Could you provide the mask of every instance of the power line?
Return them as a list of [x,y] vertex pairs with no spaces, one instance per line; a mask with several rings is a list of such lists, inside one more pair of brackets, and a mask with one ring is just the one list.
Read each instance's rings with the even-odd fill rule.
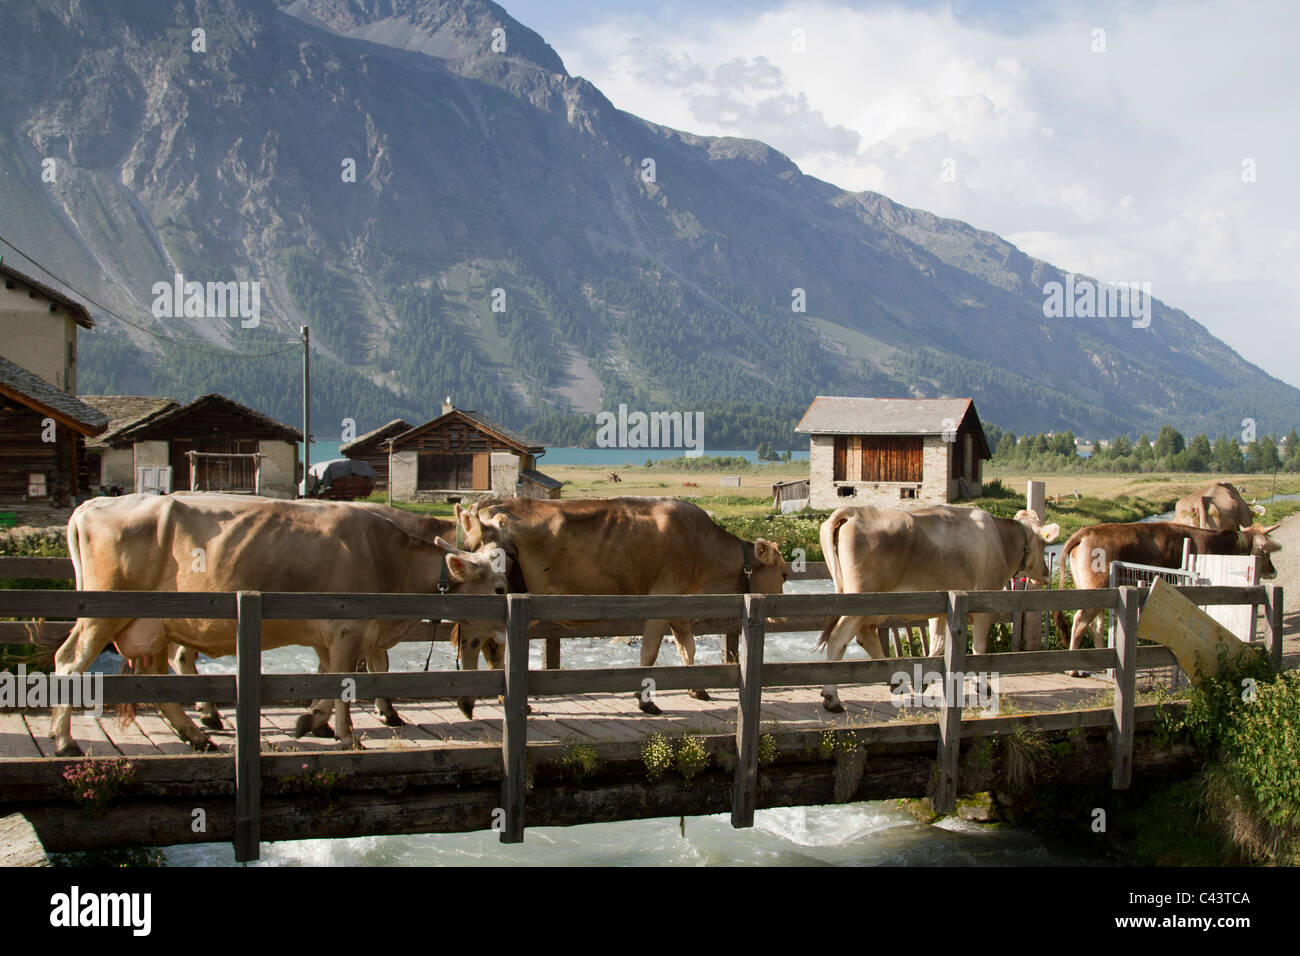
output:
[[128,319],[84,292],[65,278],[42,264],[29,254],[1,235],[0,241],[11,248],[34,266],[109,316],[144,333],[176,347],[208,355],[227,358],[265,358],[299,349],[299,342],[265,353],[240,353],[227,350],[219,350],[200,347],[157,332],[141,324]]

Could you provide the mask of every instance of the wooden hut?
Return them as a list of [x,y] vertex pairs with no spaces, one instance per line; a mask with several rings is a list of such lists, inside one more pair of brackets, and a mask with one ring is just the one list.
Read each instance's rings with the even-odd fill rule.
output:
[[340,455],[355,460],[363,460],[370,464],[376,474],[374,489],[380,491],[387,491],[389,476],[389,440],[412,429],[412,425],[401,419],[395,419],[340,446]]
[[120,416],[113,429],[102,437],[95,449],[100,456],[99,485],[131,490],[188,490],[254,494],[284,498],[296,497],[300,431],[223,396],[210,394],[183,405],[171,399],[87,395],[87,402],[100,403]]
[[441,416],[396,436],[391,443],[389,478],[394,501],[469,501],[488,496],[511,496],[560,497],[560,483],[536,470],[536,459],[546,451],[543,446],[474,411],[454,408],[448,399]]
[[815,509],[831,509],[844,505],[869,505],[894,508],[946,503],[981,493],[982,461],[992,458],[981,423],[971,399],[895,399],[818,396],[795,428],[796,432],[810,434],[810,504]]
[[90,483],[86,465],[85,438],[102,432],[109,422],[102,413],[35,373],[0,356],[0,506],[45,507],[67,507],[88,493]]

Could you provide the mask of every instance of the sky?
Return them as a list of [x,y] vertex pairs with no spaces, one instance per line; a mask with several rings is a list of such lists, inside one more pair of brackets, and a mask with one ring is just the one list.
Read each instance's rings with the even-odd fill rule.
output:
[[756,138],[786,153],[804,172],[849,190],[875,190],[899,202],[1000,234],[1032,256],[1107,281],[1150,282],[1152,296],[1181,309],[1271,375],[1300,387],[1300,135],[1300,69],[1294,47],[1300,34],[1300,4],[1296,0],[1098,3],[921,2],[909,4],[823,0],[647,0],[593,4],[576,0],[505,0],[507,12],[550,42],[571,74],[588,78],[619,108],[667,126],[696,133]]

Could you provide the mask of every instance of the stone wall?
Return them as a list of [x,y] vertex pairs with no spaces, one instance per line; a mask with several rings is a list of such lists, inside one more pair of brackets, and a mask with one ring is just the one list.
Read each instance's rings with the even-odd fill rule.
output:
[[259,491],[262,496],[277,498],[295,498],[297,491],[295,479],[298,465],[298,447],[296,443],[269,440],[259,442],[259,451],[264,457],[260,460]]
[[[864,482],[834,481],[834,435],[812,435],[810,445],[810,483],[811,505],[814,509],[829,510],[848,505],[868,505],[881,508],[907,508],[947,503],[956,497],[957,481],[949,479],[951,454],[954,450],[953,443],[944,441],[941,435],[924,436],[922,452],[922,482]],[[915,497],[903,497],[904,490],[914,491]],[[850,494],[840,495],[840,489],[849,489]]]

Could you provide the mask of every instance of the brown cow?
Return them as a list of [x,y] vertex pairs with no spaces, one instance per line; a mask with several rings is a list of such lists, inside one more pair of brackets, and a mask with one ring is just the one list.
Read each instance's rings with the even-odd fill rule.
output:
[[[80,506],[69,519],[68,541],[79,590],[172,591],[228,591],[251,590],[330,593],[430,593],[442,587],[457,593],[505,594],[507,580],[502,554],[465,552],[435,537],[430,519],[377,505],[275,499],[217,494],[94,498]],[[58,675],[82,673],[110,642],[130,661],[138,661],[146,673],[165,673],[169,645],[181,645],[215,657],[236,653],[235,622],[227,619],[80,618],[56,655]],[[265,620],[262,627],[262,647],[309,646],[328,656],[332,672],[356,671],[359,656],[371,657],[405,638],[420,621]],[[355,743],[347,701],[318,700],[298,722],[298,734],[322,729],[333,709],[339,738],[346,747]],[[197,750],[213,746],[178,704],[159,704],[165,720]],[[55,708],[52,733],[59,757],[82,753],[70,733],[70,707]],[[469,626],[501,641],[499,625],[476,621]]]
[[[1116,561],[1170,568],[1181,568],[1185,540],[1191,540],[1193,552],[1200,554],[1255,555],[1260,558],[1260,575],[1264,580],[1277,577],[1270,556],[1282,548],[1267,536],[1280,525],[1262,527],[1254,525],[1238,531],[1207,530],[1171,522],[1130,522],[1093,525],[1076,531],[1063,547],[1060,557],[1060,588],[1066,587],[1065,573],[1068,562],[1077,589],[1103,589],[1109,587],[1110,562]],[[1093,630],[1093,646],[1102,648],[1100,609],[1083,609],[1076,613],[1070,643],[1071,650],[1080,648],[1083,632],[1096,620]],[[1063,636],[1067,629],[1063,614],[1057,611],[1056,622]]]
[[1236,530],[1255,524],[1255,518],[1265,513],[1264,507],[1245,500],[1238,488],[1225,482],[1217,482],[1179,500],[1175,509],[1175,519],[1178,523],[1211,530]]
[[[1042,584],[1050,581],[1044,547],[1059,535],[1059,525],[1041,525],[1035,512],[1022,510],[1012,519],[996,517],[974,507],[936,506],[906,510],[862,506],[838,508],[820,527],[820,542],[838,593],[950,590],[994,590],[1004,588],[1010,578],[1022,574]],[[827,646],[827,661],[841,660],[854,634],[872,659],[884,656],[877,629],[886,619],[885,615],[832,617],[818,642]],[[993,613],[972,614],[974,653],[985,654]],[[822,690],[823,706],[833,713],[844,711],[835,686],[828,683]],[[946,640],[946,621],[935,617],[931,654],[941,654]]]
[[[537,594],[581,594],[630,595],[717,593],[781,593],[790,571],[776,544],[759,538],[752,544],[720,528],[699,506],[673,498],[618,497],[562,500],[524,498],[486,499],[457,513],[463,527],[465,548],[475,549],[491,543],[504,549],[512,569],[511,587]],[[665,630],[671,626],[683,663],[694,663],[695,644],[690,620],[646,620],[641,649],[641,667],[656,663]],[[478,649],[467,647],[460,658],[463,668],[477,668]],[[637,697],[642,712],[660,714],[654,701]],[[697,699],[709,700],[707,692],[701,689],[689,692]],[[462,702],[462,709],[468,716],[474,702]],[[489,656],[490,667],[499,665]]]

